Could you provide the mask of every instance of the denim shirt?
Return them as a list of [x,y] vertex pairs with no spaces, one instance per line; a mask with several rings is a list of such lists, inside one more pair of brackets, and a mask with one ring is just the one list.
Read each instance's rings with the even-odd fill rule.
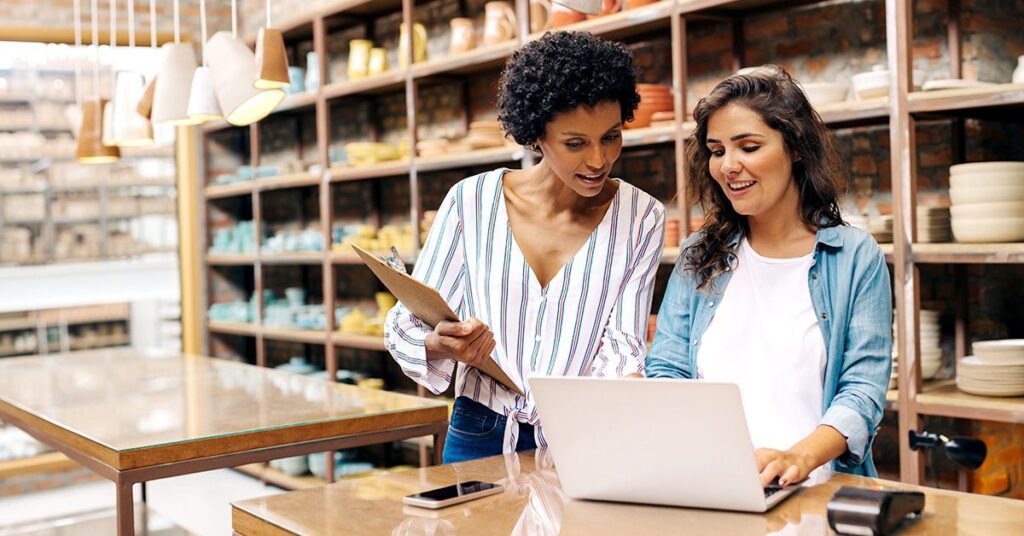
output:
[[[874,239],[862,230],[847,226],[821,228],[817,231],[813,262],[807,277],[813,306],[826,346],[826,356],[821,423],[833,427],[847,439],[847,451],[831,463],[834,471],[870,476],[878,476],[871,455],[871,445],[882,417],[892,364],[892,296],[889,274],[883,254]],[[696,360],[702,337],[729,282],[732,271],[721,274],[710,289],[697,290],[697,278],[685,270],[682,255],[672,272],[658,316],[656,337],[646,360],[646,377],[696,378]],[[696,234],[683,245],[683,251],[696,240]],[[740,240],[738,235],[730,244],[734,248]]]

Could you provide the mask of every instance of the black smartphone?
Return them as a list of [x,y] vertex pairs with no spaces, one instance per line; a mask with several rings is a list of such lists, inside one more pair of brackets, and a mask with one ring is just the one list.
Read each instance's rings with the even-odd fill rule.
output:
[[425,508],[435,509],[457,504],[503,492],[503,487],[497,484],[473,480],[406,496],[402,499],[404,504]]

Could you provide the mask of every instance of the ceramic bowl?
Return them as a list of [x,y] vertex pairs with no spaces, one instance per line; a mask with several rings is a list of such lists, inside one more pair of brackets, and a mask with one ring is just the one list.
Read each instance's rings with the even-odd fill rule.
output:
[[[852,76],[851,80],[854,92],[858,99],[866,99],[885,96],[888,95],[889,90],[890,78],[888,70],[883,69],[859,73]],[[927,74],[925,71],[913,70],[913,86],[916,88],[922,85]]]
[[841,102],[845,100],[849,89],[848,85],[824,82],[809,82],[800,85],[811,105],[815,107],[833,103]]
[[1014,186],[992,186],[988,187],[974,186],[960,187],[950,188],[949,195],[953,205],[983,204],[1001,202],[1024,202],[1024,180],[1020,185]]
[[951,223],[954,237],[959,242],[971,243],[988,242],[1011,242],[1024,241],[1024,216],[1008,218],[960,218],[954,217]]
[[1018,175],[1024,175],[1024,162],[1010,161],[990,161],[988,162],[981,162],[958,164],[950,167],[950,172],[951,176],[955,176],[969,173],[973,174],[1010,173],[1014,173]]
[[954,204],[951,208],[951,214],[954,221],[958,219],[991,218],[1024,218],[1024,202],[995,202],[993,203],[982,203],[962,205]]

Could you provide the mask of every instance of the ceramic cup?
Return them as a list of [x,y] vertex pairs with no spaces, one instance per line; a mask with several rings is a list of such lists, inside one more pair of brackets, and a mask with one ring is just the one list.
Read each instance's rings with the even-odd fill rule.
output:
[[530,0],[530,29],[531,33],[538,33],[551,28],[551,13],[552,5],[550,0]]
[[368,71],[370,75],[378,75],[386,72],[389,68],[386,48],[371,48],[369,56]]
[[349,42],[349,60],[347,71],[349,80],[356,80],[364,78],[369,75],[370,52],[373,47],[373,42],[365,39],[354,39]]
[[466,52],[475,48],[475,38],[474,23],[472,19],[468,18],[459,17],[452,19],[450,23],[451,29],[450,54],[456,54]]
[[290,66],[288,68],[290,84],[286,91],[290,94],[305,92],[305,68],[294,66]]
[[485,44],[492,45],[504,42],[513,38],[516,34],[515,29],[516,19],[514,11],[512,7],[508,2],[500,1],[493,1],[485,4],[485,23],[483,40]]

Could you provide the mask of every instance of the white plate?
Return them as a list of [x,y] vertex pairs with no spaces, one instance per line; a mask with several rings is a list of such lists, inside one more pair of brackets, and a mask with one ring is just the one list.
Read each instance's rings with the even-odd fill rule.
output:
[[991,86],[996,85],[988,82],[982,82],[974,80],[954,79],[939,79],[926,82],[922,85],[922,90],[927,91],[950,89],[969,88]]

